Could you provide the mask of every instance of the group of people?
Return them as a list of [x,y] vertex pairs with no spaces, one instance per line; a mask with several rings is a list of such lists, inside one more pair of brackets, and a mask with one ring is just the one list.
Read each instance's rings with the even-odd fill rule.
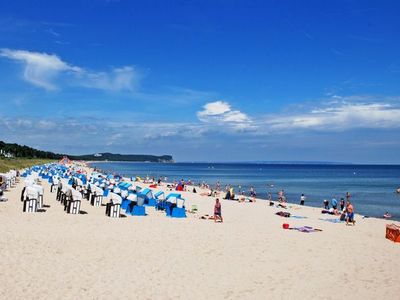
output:
[[[347,225],[350,223],[355,224],[354,215],[354,208],[350,200],[351,194],[348,192],[345,193],[346,202],[343,196],[343,198],[341,198],[339,204],[336,198],[332,198],[330,202],[326,199],[323,200],[323,208],[322,213],[325,213],[339,216],[340,215],[341,220],[345,220]],[[300,205],[304,205],[305,204],[306,196],[303,194],[301,194],[300,199]],[[340,206],[340,211],[338,208],[338,203]]]

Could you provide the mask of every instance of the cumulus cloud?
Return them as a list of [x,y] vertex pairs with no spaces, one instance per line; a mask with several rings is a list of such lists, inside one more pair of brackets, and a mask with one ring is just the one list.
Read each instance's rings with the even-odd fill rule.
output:
[[36,86],[49,90],[54,90],[58,88],[57,81],[57,77],[66,76],[71,85],[110,91],[121,91],[126,90],[131,91],[135,89],[140,79],[139,73],[133,66],[127,66],[115,68],[108,72],[103,71],[99,72],[93,71],[66,63],[61,58],[54,54],[41,53],[22,50],[17,50],[2,48],[0,51],[0,56],[23,64],[23,78],[28,82]]
[[231,126],[238,129],[244,129],[248,128],[252,126],[252,122],[250,118],[244,113],[238,110],[232,110],[231,105],[224,101],[216,101],[205,104],[202,111],[197,112],[197,116],[199,120],[206,123],[210,123],[223,124]]

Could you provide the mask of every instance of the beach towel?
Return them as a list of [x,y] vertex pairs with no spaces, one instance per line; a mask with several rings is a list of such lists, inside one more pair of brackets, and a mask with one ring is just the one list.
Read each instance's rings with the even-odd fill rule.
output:
[[315,228],[308,226],[304,226],[300,227],[288,228],[291,230],[295,230],[305,233],[309,233],[323,231],[320,229]]
[[341,223],[345,222],[339,219],[330,219],[326,218],[328,219],[323,219],[319,218],[318,220],[319,220],[332,223]]
[[291,218],[300,219],[307,219],[307,217],[305,216],[301,216],[294,215],[290,216]]

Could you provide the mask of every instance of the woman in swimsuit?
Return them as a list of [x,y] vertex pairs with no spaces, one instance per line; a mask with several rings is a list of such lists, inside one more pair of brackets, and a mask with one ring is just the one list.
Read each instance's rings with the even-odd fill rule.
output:
[[220,220],[221,224],[223,221],[221,210],[221,203],[220,203],[218,198],[217,198],[215,203],[214,210],[214,222],[217,222],[217,220]]

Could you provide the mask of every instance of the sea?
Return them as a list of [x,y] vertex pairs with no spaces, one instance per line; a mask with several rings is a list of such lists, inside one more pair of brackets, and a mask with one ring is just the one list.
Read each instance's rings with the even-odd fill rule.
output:
[[341,198],[345,198],[346,191],[351,194],[351,200],[357,213],[365,216],[381,218],[388,211],[394,220],[400,220],[400,194],[395,193],[400,184],[400,165],[359,165],[349,164],[345,165],[333,164],[293,164],[249,163],[148,163],[126,162],[95,162],[90,165],[108,173],[114,173],[128,177],[140,176],[141,178],[148,176],[155,179],[167,177],[168,182],[178,181],[182,179],[191,181],[197,184],[204,182],[214,188],[218,180],[223,188],[227,185],[233,185],[237,194],[239,187],[248,194],[250,187],[254,187],[258,198],[267,199],[269,192],[276,200],[278,191],[283,189],[289,203],[299,203],[301,194],[306,196],[305,204],[310,206],[321,207],[324,199],[330,200],[335,197],[339,202]]

